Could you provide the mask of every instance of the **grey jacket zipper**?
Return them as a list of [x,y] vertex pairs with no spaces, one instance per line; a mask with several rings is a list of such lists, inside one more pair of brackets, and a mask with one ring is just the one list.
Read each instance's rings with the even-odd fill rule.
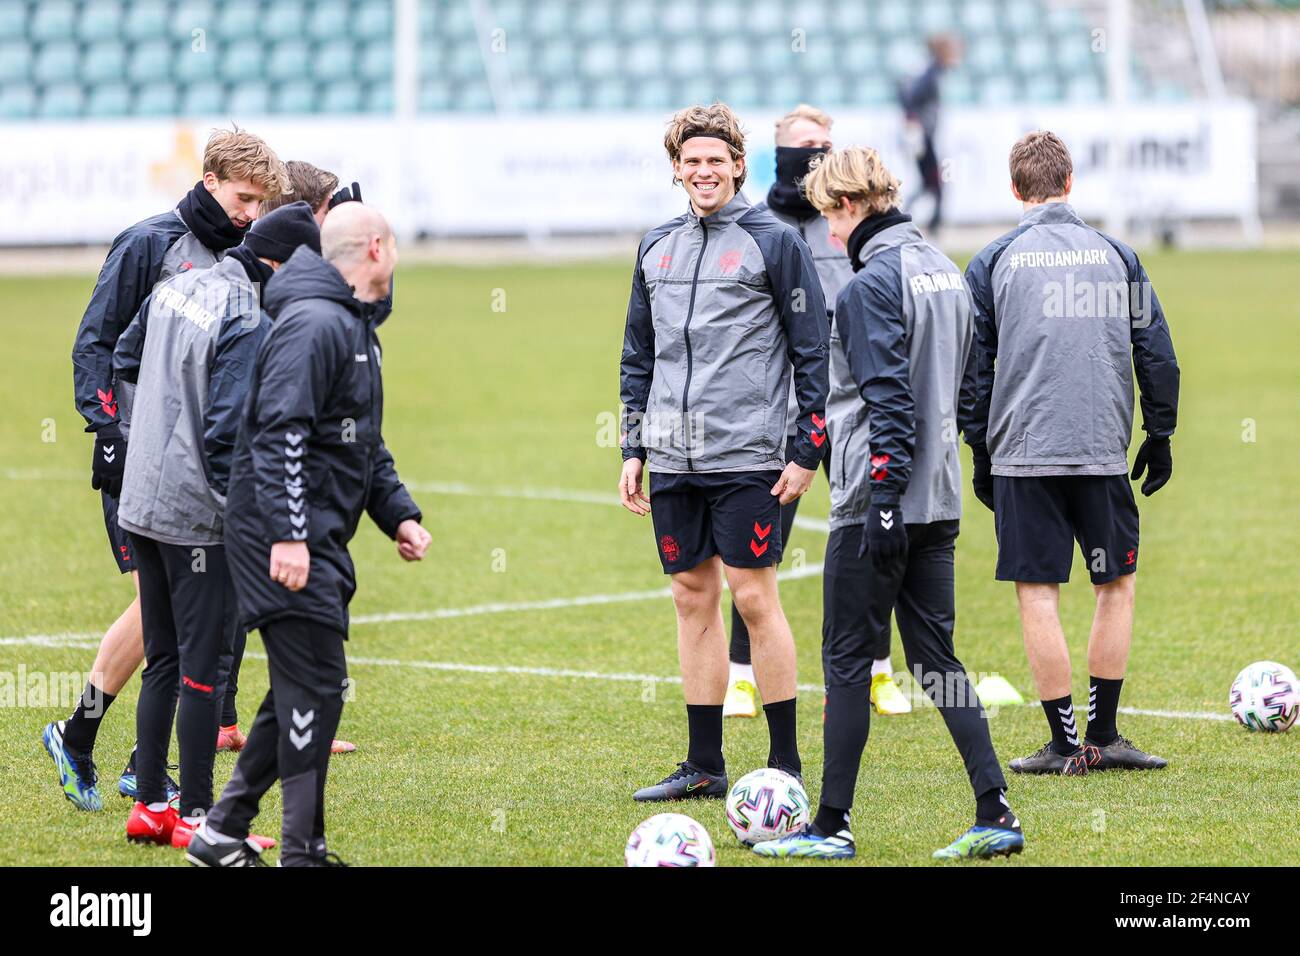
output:
[[682,410],[683,416],[683,428],[688,431],[686,460],[689,472],[694,470],[692,448],[694,434],[689,422],[689,393],[693,368],[693,356],[690,335],[690,327],[693,315],[698,278],[708,241],[707,225],[702,217],[699,221],[703,236],[701,249],[697,259],[693,276],[686,320],[684,329],[687,363],[686,377],[683,392]]

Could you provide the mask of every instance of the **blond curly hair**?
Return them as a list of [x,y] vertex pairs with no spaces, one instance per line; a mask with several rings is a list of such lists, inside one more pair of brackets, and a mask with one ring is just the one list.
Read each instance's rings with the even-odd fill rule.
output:
[[901,183],[882,162],[877,151],[869,147],[854,146],[834,150],[812,159],[808,176],[803,180],[803,189],[808,201],[820,211],[825,212],[838,207],[842,198],[846,197],[855,202],[864,202],[867,215],[880,214],[897,205]]

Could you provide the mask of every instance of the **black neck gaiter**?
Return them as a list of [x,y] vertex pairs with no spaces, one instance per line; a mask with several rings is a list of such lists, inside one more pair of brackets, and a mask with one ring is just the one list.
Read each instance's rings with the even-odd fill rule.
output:
[[778,147],[776,149],[776,180],[769,191],[767,201],[769,206],[780,213],[800,219],[816,216],[819,212],[805,197],[800,186],[800,181],[807,176],[809,164],[813,157],[825,153],[827,149],[820,147]]
[[240,245],[249,227],[237,228],[224,210],[200,180],[195,186],[180,202],[177,208],[186,225],[205,247],[215,252],[223,251]]
[[268,282],[274,273],[274,269],[256,256],[246,245],[241,245],[230,250],[227,256],[240,262],[251,282],[263,285]]
[[880,231],[900,223],[911,221],[911,216],[900,211],[894,206],[883,213],[868,217],[858,224],[850,235],[847,245],[847,249],[853,271],[856,272],[863,267],[858,255],[868,241]]

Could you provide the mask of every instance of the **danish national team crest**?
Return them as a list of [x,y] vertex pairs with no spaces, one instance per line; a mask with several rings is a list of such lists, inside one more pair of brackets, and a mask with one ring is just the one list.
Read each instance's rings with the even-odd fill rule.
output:
[[738,269],[742,260],[742,255],[740,250],[732,249],[723,252],[718,261],[720,270],[725,274],[730,274]]
[[680,558],[680,548],[674,537],[670,535],[663,535],[660,540],[661,551],[666,561],[670,563],[674,563]]

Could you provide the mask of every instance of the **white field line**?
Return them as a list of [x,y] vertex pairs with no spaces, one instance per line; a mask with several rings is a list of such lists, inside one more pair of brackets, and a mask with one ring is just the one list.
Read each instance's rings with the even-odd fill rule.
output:
[[[349,664],[361,666],[397,667],[423,670],[490,675],[505,675],[617,682],[681,684],[681,677],[621,672],[609,673],[597,671],[525,666],[493,665],[367,657],[349,655]],[[98,634],[68,634],[0,637],[0,646],[28,645],[93,649],[99,646]],[[1190,712],[1120,707],[1118,712],[1128,715],[1203,721],[1232,721],[1231,715],[1212,712]],[[825,688],[819,684],[798,684],[798,691],[808,694],[823,694]],[[266,655],[250,650],[244,656],[264,660]],[[1033,706],[1037,701],[1026,701],[1023,706]]]

